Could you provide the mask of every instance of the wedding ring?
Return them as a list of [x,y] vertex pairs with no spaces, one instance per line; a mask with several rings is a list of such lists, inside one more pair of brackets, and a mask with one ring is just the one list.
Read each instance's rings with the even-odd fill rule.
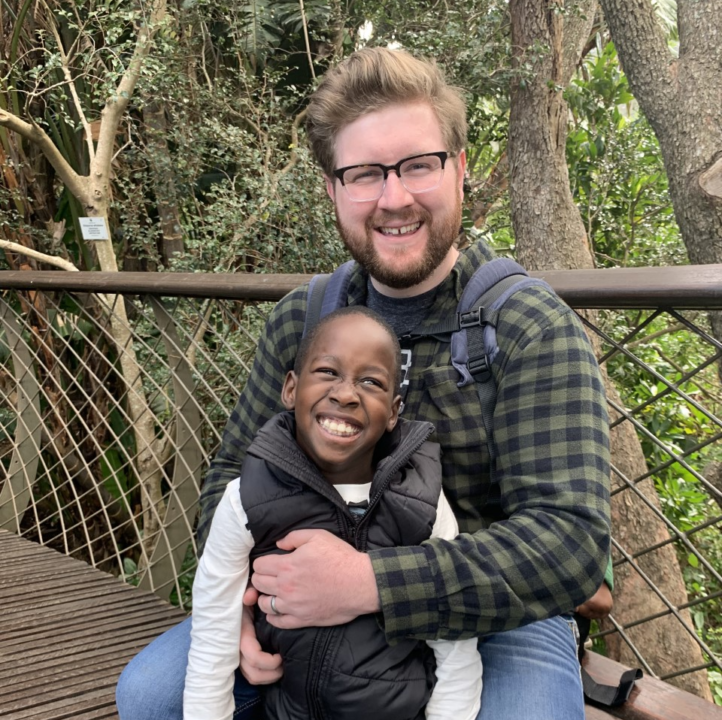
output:
[[280,615],[283,613],[280,613],[276,607],[276,596],[272,594],[270,601],[270,606],[271,610],[274,615]]

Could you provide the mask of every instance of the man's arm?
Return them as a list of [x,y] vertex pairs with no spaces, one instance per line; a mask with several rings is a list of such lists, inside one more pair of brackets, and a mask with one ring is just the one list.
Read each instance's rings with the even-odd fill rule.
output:
[[[433,539],[416,548],[386,549],[371,552],[387,636],[454,639],[506,630],[574,609],[601,585],[609,550],[609,465],[608,422],[602,381],[589,343],[576,316],[546,291],[516,293],[497,331],[513,339],[504,346],[493,427],[498,456],[493,480],[498,486],[501,508],[507,518],[473,534],[463,534],[453,543]],[[544,323],[539,320],[539,302],[545,304]]]
[[213,515],[228,482],[238,477],[248,446],[259,428],[277,412],[283,409],[280,402],[281,388],[287,371],[292,368],[296,352],[298,339],[302,333],[306,306],[307,286],[291,291],[274,309],[260,338],[251,373],[231,414],[224,429],[221,445],[206,475],[200,498],[201,514],[197,531],[198,554],[201,555]]

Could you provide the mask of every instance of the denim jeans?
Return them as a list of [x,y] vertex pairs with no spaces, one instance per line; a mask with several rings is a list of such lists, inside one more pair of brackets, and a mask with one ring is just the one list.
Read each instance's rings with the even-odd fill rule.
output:
[[483,666],[483,685],[480,712],[476,720],[584,720],[585,713],[579,663],[577,655],[577,628],[572,615],[553,618],[510,631],[482,638],[479,643]]
[[[477,720],[584,720],[584,707],[576,644],[576,629],[572,617],[557,617],[483,639],[478,642],[483,663],[483,687],[480,713]],[[117,687],[116,700],[121,720],[182,720],[182,699],[188,650],[190,645],[190,618],[159,637],[136,656],[123,671]],[[238,674],[235,686],[236,710],[233,720],[256,720],[260,701],[257,691]]]
[[[162,634],[130,661],[121,675],[116,690],[116,702],[121,720],[182,720],[183,714],[182,708],[183,692],[190,641],[191,617]],[[257,720],[256,712],[260,706],[259,691],[253,686],[249,685],[237,669],[234,691],[236,709],[234,713],[234,720]]]

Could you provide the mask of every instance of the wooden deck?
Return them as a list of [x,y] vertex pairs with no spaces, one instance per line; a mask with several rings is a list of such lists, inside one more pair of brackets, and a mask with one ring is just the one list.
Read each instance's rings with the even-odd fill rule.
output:
[[5,720],[60,720],[64,718],[103,719],[116,718],[114,691],[119,674],[130,659],[154,638],[183,619],[186,614],[150,593],[132,587],[109,575],[89,567],[84,563],[0,530],[0,719]]

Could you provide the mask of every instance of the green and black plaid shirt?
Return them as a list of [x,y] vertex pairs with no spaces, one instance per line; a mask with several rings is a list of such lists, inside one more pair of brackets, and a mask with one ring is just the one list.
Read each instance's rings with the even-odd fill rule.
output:
[[[498,393],[492,428],[499,456],[492,476],[477,392],[473,385],[457,388],[457,371],[450,365],[449,344],[428,337],[415,343],[404,417],[432,422],[443,451],[444,490],[458,519],[461,534],[454,542],[432,539],[419,546],[378,550],[370,553],[379,590],[384,625],[389,641],[399,637],[460,639],[506,630],[571,610],[594,593],[602,582],[609,552],[609,464],[608,421],[602,382],[589,342],[575,314],[554,295],[541,287],[518,290],[505,304],[498,321],[497,338],[500,350],[494,364]],[[273,311],[259,345],[251,376],[226,426],[221,448],[210,467],[202,493],[198,543],[204,543],[213,513],[228,482],[238,476],[245,452],[258,428],[281,409],[280,396],[283,380],[293,363],[306,312],[307,285],[289,293]],[[463,289],[477,267],[491,256],[488,248],[478,242],[462,252],[452,272],[439,289],[424,326],[431,327],[455,312]],[[365,304],[367,275],[357,267],[349,285],[348,305]]]

